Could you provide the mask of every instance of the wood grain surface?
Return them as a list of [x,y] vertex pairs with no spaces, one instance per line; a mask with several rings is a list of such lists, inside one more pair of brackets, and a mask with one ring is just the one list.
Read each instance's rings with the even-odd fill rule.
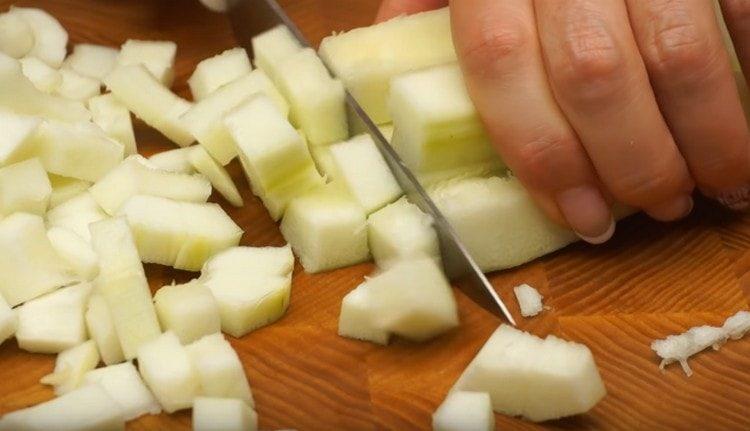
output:
[[[508,303],[522,328],[542,336],[552,333],[590,346],[608,389],[608,396],[587,415],[539,425],[497,415],[497,429],[750,430],[750,338],[729,343],[718,352],[703,352],[690,361],[696,374],[688,379],[676,365],[661,373],[649,342],[700,324],[719,324],[736,310],[747,309],[750,292],[750,217],[726,214],[702,201],[690,219],[670,225],[658,224],[638,215],[620,224],[614,240],[600,248],[577,244],[518,269],[491,275],[492,282]],[[449,388],[500,321],[457,293],[461,317],[461,327],[425,345],[398,341],[383,347],[338,337],[336,331],[341,299],[374,268],[370,263],[319,275],[309,275],[296,267],[290,309],[281,321],[232,342],[243,362],[255,396],[261,429],[334,430],[429,430],[431,414],[442,400]],[[71,43],[88,42],[117,46],[129,38],[174,40],[178,43],[176,92],[189,98],[185,81],[197,62],[236,44],[225,16],[204,11],[195,0],[72,0],[14,1],[0,0],[0,11],[12,3],[43,7],[59,18],[71,35]],[[54,396],[50,388],[38,384],[40,378],[52,370],[54,357],[21,352],[12,340],[0,346],[0,414],[41,402]],[[374,15],[378,0],[284,0],[285,8],[313,42],[334,31],[368,24]],[[247,203],[243,209],[225,208],[245,230],[243,245],[282,245],[284,240],[258,200],[252,196],[237,164],[229,165]],[[511,288],[524,281],[540,289],[551,309],[535,319],[521,319]],[[169,430],[190,428],[189,410],[174,415],[146,416],[128,424],[130,430]],[[186,281],[196,275],[150,264],[146,268],[153,291],[172,281]],[[141,152],[147,155],[174,147],[158,134],[138,122],[137,135]]]

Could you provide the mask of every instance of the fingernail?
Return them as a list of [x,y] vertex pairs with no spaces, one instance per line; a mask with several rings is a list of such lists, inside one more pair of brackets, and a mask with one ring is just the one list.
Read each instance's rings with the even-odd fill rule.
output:
[[688,215],[693,210],[694,202],[690,195],[682,195],[673,199],[649,208],[646,211],[648,215],[655,219],[662,221],[674,221],[682,218]]
[[715,197],[715,198],[719,203],[728,208],[733,210],[740,211],[747,210],[750,206],[750,185],[746,185],[730,191],[722,193]]
[[602,244],[611,238],[615,229],[615,223],[608,205],[600,192],[596,187],[585,185],[559,192],[556,197],[556,201],[560,210],[570,226],[581,239],[592,244]]

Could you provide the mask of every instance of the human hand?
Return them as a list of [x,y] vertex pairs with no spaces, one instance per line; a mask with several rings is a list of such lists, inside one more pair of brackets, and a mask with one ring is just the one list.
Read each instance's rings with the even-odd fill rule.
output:
[[[721,32],[711,0],[450,0],[453,38],[469,92],[496,148],[539,205],[552,218],[571,227],[587,242],[600,243],[610,238],[615,228],[610,206],[614,200],[643,210],[656,220],[669,221],[686,216],[693,208],[692,192],[695,186],[704,194],[736,209],[750,206],[750,134]],[[722,7],[742,63],[750,68],[750,0],[722,0]],[[384,0],[378,20],[448,5],[447,0]]]

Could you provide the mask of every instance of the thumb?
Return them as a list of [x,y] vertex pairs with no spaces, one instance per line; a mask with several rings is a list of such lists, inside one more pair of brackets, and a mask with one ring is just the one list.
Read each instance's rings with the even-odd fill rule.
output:
[[448,5],[448,0],[384,0],[381,4],[375,21],[376,23],[384,21],[403,14],[411,14],[440,8]]

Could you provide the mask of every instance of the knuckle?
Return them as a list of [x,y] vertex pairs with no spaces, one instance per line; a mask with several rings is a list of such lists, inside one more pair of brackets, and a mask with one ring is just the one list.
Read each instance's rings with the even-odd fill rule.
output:
[[621,50],[604,22],[597,17],[583,13],[570,21],[566,27],[563,36],[560,63],[551,65],[551,72],[558,85],[558,89],[572,96],[590,99],[608,98],[616,88],[623,75],[625,60]]
[[515,20],[510,19],[501,26],[489,26],[479,29],[465,41],[461,44],[462,58],[468,73],[486,76],[492,76],[503,71],[508,61],[528,54],[530,46],[535,43],[534,33],[528,24]]
[[573,137],[551,134],[543,134],[531,140],[519,148],[517,156],[519,170],[523,172],[523,176],[530,179],[542,188],[556,188],[555,183],[561,183],[560,177],[566,170],[565,163],[572,159],[571,155],[575,156],[577,143]]
[[702,30],[691,15],[681,6],[682,2],[669,2],[672,6],[663,11],[653,18],[652,40],[648,43],[651,45],[644,56],[652,71],[662,78],[677,79],[690,82],[705,76],[706,69],[714,63],[710,60],[716,57],[719,47],[712,45],[709,33]]
[[638,206],[646,206],[655,202],[660,202],[663,198],[671,196],[684,191],[685,187],[685,180],[678,170],[665,167],[659,168],[651,167],[653,168],[635,170],[624,175],[618,178],[609,186],[610,190],[616,198],[629,205]]

